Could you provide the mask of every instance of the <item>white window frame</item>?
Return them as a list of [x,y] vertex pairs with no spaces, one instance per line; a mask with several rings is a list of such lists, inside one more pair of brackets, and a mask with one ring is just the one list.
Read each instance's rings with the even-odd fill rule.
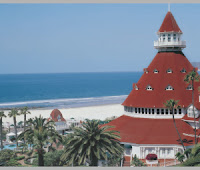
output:
[[175,89],[170,85],[168,85],[165,89],[165,90],[170,91],[171,91]]

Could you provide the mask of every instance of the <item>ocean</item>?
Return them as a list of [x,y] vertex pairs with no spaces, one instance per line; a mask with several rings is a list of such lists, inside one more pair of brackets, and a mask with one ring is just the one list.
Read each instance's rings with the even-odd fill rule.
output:
[[96,105],[122,103],[125,99],[132,89],[132,84],[138,81],[142,74],[142,72],[113,72],[111,73],[66,73],[44,74],[5,74],[0,75],[0,108],[5,108],[22,107],[27,106],[31,108],[40,108],[38,107],[47,108],[64,108],[79,107]]

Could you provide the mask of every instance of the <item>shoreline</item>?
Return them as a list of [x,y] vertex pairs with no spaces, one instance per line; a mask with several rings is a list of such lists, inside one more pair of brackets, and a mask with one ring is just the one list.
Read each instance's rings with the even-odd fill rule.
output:
[[[122,105],[120,103],[116,104],[105,104],[89,106],[74,107],[66,108],[56,108],[60,110],[63,115],[63,117],[67,120],[73,117],[74,118],[78,120],[91,119],[97,119],[104,120],[109,117],[115,116],[118,117],[124,114],[124,110]],[[57,109],[55,108],[38,108],[34,109],[30,109],[28,110],[32,113],[31,114],[27,114],[27,120],[30,118],[38,117],[40,115],[45,118],[49,118],[51,113],[53,109]],[[7,117],[5,118],[3,118],[3,122],[8,122],[11,124],[13,124],[13,118],[9,118],[8,115],[8,114],[10,110],[4,110],[4,114],[5,113]],[[16,117],[18,123],[19,122],[24,120],[24,115],[20,115]]]

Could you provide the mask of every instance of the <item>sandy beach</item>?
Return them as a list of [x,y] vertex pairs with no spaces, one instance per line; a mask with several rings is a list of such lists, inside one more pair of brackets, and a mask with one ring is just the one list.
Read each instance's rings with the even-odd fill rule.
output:
[[[66,120],[72,118],[72,117],[78,120],[91,119],[98,119],[103,120],[109,117],[115,116],[119,117],[119,116],[123,115],[124,111],[123,106],[120,104],[112,104],[110,105],[105,105],[95,106],[83,107],[73,108],[59,109],[63,115],[63,116]],[[50,114],[52,111],[52,109],[30,109],[31,114],[28,114],[26,119],[33,118],[36,116],[42,115],[45,118],[49,118]],[[12,125],[13,121],[13,118],[9,118],[8,116],[5,118],[3,118],[3,122],[10,122]],[[22,121],[23,121],[23,115],[19,115],[21,116],[17,116],[17,122]],[[10,110],[6,110],[5,113],[7,116]]]

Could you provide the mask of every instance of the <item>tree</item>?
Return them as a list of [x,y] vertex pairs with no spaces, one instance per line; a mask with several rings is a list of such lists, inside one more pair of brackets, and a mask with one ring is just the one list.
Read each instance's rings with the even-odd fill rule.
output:
[[0,132],[1,136],[0,141],[1,139],[0,143],[1,141],[1,151],[3,148],[3,127],[2,123],[4,123],[2,121],[3,117],[7,117],[6,116],[3,111],[0,111]]
[[132,160],[131,165],[138,167],[139,165],[139,167],[143,166],[147,166],[143,163],[145,162],[143,162],[138,158],[137,158],[136,154],[135,154]]
[[195,118],[194,103],[194,81],[199,81],[200,77],[199,76],[195,70],[195,68],[193,71],[188,73],[185,78],[184,81],[186,81],[188,83],[193,83],[191,84],[192,86],[192,99],[193,111],[194,121],[194,125],[195,129],[194,127],[195,135],[195,144],[197,144],[196,133],[196,123]]
[[185,147],[182,140],[181,136],[177,128],[174,116],[174,109],[178,107],[178,102],[180,101],[172,99],[171,99],[167,101],[165,101],[167,102],[163,104],[167,107],[165,108],[168,108],[172,114],[173,120],[174,125],[180,140],[183,148],[185,152]]
[[184,161],[182,165],[185,166],[199,166],[200,164],[200,144],[195,145],[191,150],[190,153],[190,157],[185,161]]
[[87,121],[82,124],[83,127],[74,127],[73,129],[74,133],[67,136],[65,144],[64,143],[65,147],[63,155],[61,156],[61,160],[69,165],[76,163],[79,165],[86,164],[84,163],[88,162],[90,166],[97,166],[98,164],[98,160],[102,159],[107,160],[107,155],[117,156],[121,158],[124,149],[123,148],[120,144],[118,139],[120,139],[119,132],[117,131],[111,130],[107,130],[112,127],[110,126],[99,126],[99,121],[95,120],[85,120]]
[[[44,166],[60,166],[60,160],[62,153],[63,155],[63,150],[57,150],[53,152],[48,152],[44,154]],[[34,159],[33,164],[33,165],[37,165],[38,160],[36,159],[38,158]]]
[[36,117],[30,121],[32,125],[33,126],[30,126],[23,132],[19,135],[18,139],[28,139],[33,141],[33,148],[36,149],[36,150],[38,154],[38,166],[44,166],[44,155],[45,153],[44,148],[51,140],[52,142],[52,138],[56,138],[58,141],[62,141],[62,137],[59,134],[55,129],[55,125],[53,121],[48,121],[40,115],[39,117]]
[[15,132],[16,142],[18,148],[17,132],[17,127],[16,116],[20,115],[18,111],[19,110],[15,108],[11,110],[8,115],[9,117],[13,117],[14,126]]
[[21,115],[24,115],[24,132],[26,128],[26,115],[28,114],[32,114],[30,113],[32,112],[28,111],[28,107],[25,107],[21,109],[20,112]]

